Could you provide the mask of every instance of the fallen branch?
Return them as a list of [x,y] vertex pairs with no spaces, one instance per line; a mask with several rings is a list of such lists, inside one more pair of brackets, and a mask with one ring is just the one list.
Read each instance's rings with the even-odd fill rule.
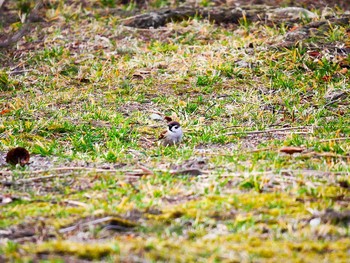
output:
[[58,232],[62,234],[68,232],[72,231],[78,228],[78,227],[87,226],[98,224],[102,223],[107,222],[113,219],[114,218],[110,216],[106,216],[108,217],[101,218],[84,223],[77,224],[75,225],[60,229]]
[[345,99],[350,93],[350,92],[346,91],[344,91],[342,92],[338,94],[337,93],[335,97],[334,95],[334,99],[333,97],[332,100],[325,105],[324,105],[323,109],[324,108],[333,104],[340,101]]
[[[277,46],[286,48],[290,47],[301,41],[305,40],[311,36],[315,36],[315,31],[317,35],[325,35],[325,32],[330,32],[328,31],[336,26],[347,26],[350,21],[350,16],[344,15],[340,17],[334,17],[326,20],[314,21],[303,26],[301,26],[295,30],[289,32],[285,35],[284,40]],[[328,104],[324,106],[325,108]],[[318,29],[317,31],[314,29]]]
[[12,45],[18,41],[18,40],[24,36],[28,29],[32,21],[35,16],[35,13],[38,11],[42,4],[42,0],[38,0],[36,4],[29,15],[28,15],[26,20],[22,26],[20,30],[0,44],[0,48],[6,48]]
[[261,21],[265,22],[268,21],[272,23],[285,22],[294,22],[299,20],[304,17],[315,18],[315,14],[305,9],[296,7],[282,8],[275,8],[263,5],[251,5],[253,6],[235,7],[237,8],[211,7],[204,8],[192,7],[181,7],[173,9],[165,9],[137,15],[120,20],[123,25],[138,28],[151,28],[149,27],[157,28],[163,26],[172,21],[181,21],[196,17],[207,19],[218,24],[223,23],[230,23],[239,24],[240,20],[251,21]]
[[61,235],[62,234],[73,231],[79,228],[84,227],[89,227],[95,225],[105,223],[109,223],[105,225],[104,224],[104,229],[109,230],[114,230],[125,231],[134,228],[137,224],[133,222],[126,219],[111,216],[107,216],[107,217],[100,218],[86,222],[82,223],[78,223],[74,225],[64,228],[63,228],[58,231]]

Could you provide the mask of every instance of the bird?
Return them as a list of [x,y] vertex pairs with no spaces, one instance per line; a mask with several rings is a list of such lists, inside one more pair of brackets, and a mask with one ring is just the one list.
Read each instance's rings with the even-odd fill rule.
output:
[[167,130],[162,133],[159,138],[162,142],[163,146],[171,146],[177,144],[181,141],[183,134],[180,123],[176,121],[171,121],[166,125],[168,126]]
[[30,158],[30,154],[29,153],[25,148],[21,147],[17,147],[12,149],[7,153],[6,158],[6,162],[13,165],[19,164],[22,166],[28,164]]

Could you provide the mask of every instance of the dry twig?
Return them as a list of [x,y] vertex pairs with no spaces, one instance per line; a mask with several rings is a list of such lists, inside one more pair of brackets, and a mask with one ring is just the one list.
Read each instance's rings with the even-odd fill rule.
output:
[[320,143],[330,142],[337,141],[343,141],[350,140],[350,137],[339,137],[341,138],[337,138],[325,139],[317,141]]
[[245,154],[261,152],[266,151],[270,151],[275,150],[278,148],[276,147],[264,147],[266,148],[252,149],[254,150],[244,151],[238,151],[238,149],[235,153],[231,154],[217,152],[213,153],[205,152],[198,152],[198,154],[208,155],[215,156],[220,156],[233,157],[237,155],[238,154]]
[[299,157],[303,157],[307,158],[316,157],[325,157],[342,159],[346,159],[350,160],[350,155],[342,155],[331,153],[326,152],[324,153],[310,152],[305,154],[304,154]]
[[[84,171],[103,172],[121,172],[119,171],[126,172],[122,170],[112,169],[93,168],[87,167],[82,167],[76,166],[78,167],[61,167],[53,168],[45,170],[27,171],[17,171],[17,173],[26,174],[39,174],[52,172],[59,171],[75,170],[76,171]],[[8,175],[12,175],[14,173],[11,171],[0,171],[0,174]]]
[[[52,168],[47,170],[27,171],[18,172],[18,173],[25,174],[40,174],[52,172],[73,171],[80,171],[101,172],[105,172],[109,173],[124,172],[126,172],[122,170],[93,168],[83,167],[60,167],[58,168]],[[15,181],[1,181],[0,183],[5,186],[9,186],[28,183],[33,182],[39,181],[46,180],[58,177],[65,177],[71,175],[71,173],[66,173],[62,174],[56,174],[52,175],[35,177],[31,178],[23,179],[19,179]],[[13,175],[13,171],[0,171],[0,174],[7,175]]]

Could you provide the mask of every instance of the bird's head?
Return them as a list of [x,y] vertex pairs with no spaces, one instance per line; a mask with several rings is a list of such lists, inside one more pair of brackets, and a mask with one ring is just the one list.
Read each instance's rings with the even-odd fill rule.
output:
[[168,123],[168,127],[169,131],[175,133],[179,130],[181,129],[181,127],[179,123],[175,121],[172,121]]

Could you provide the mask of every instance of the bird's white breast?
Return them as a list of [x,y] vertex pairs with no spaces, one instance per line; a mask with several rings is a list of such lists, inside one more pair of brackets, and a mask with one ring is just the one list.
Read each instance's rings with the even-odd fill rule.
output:
[[170,140],[171,140],[175,142],[179,142],[182,138],[183,134],[183,132],[181,128],[181,127],[176,130],[172,132],[168,131],[167,136],[169,141]]

